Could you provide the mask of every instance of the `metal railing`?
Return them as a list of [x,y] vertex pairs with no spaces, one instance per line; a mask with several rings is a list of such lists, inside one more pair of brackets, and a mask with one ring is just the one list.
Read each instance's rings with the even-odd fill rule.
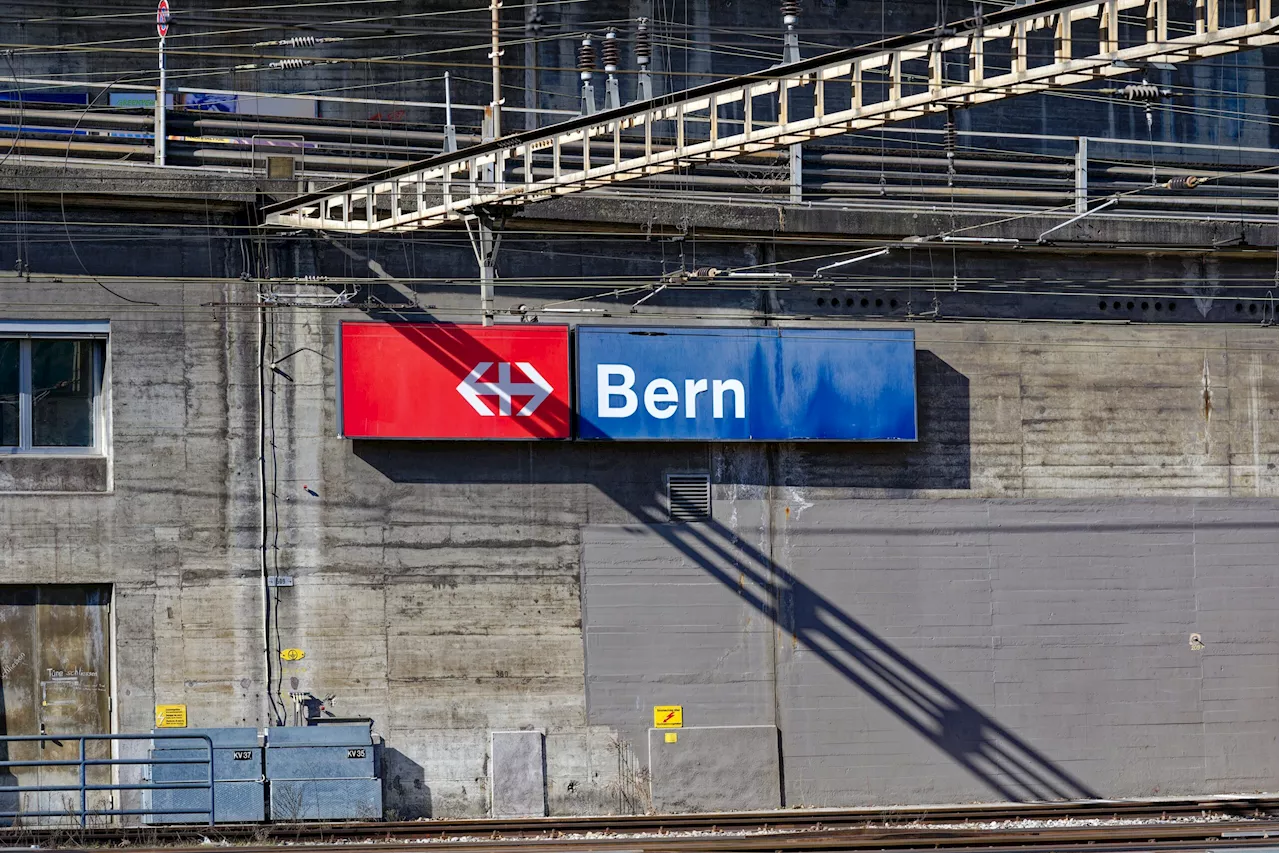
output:
[[[77,818],[80,826],[86,826],[89,816],[139,816],[207,814],[209,826],[214,824],[215,787],[212,740],[208,735],[189,733],[175,734],[97,734],[0,736],[0,742],[8,756],[7,744],[15,743],[51,743],[61,747],[64,743],[78,743],[78,758],[65,760],[0,760],[0,768],[78,768],[77,784],[49,784],[0,786],[0,802],[8,795],[56,793],[77,793],[78,808],[69,807],[59,810],[38,809],[31,811],[19,809],[0,811],[0,818]],[[89,792],[184,790],[209,790],[208,809],[198,806],[164,809],[90,808]],[[207,751],[204,758],[90,758],[86,745],[90,742],[180,740],[202,740]],[[153,781],[116,784],[88,784],[88,767],[151,766],[168,764],[205,765],[207,779],[158,783]]]

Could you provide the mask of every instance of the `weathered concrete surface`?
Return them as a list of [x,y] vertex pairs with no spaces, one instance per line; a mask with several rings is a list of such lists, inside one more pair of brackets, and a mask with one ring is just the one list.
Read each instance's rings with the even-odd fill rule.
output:
[[[76,231],[81,260],[119,294],[156,305],[125,303],[82,274],[6,278],[5,317],[110,319],[113,451],[109,491],[0,495],[0,582],[112,583],[115,621],[115,710],[120,730],[147,731],[155,703],[186,702],[193,725],[262,725],[275,719],[292,689],[329,697],[334,714],[373,716],[388,745],[387,806],[402,816],[486,813],[489,802],[489,732],[535,727],[546,731],[547,799],[552,814],[635,808],[634,772],[623,758],[643,750],[622,724],[588,717],[581,609],[582,526],[661,521],[662,475],[669,470],[708,470],[714,475],[716,520],[753,548],[781,547],[768,533],[792,514],[850,513],[851,500],[913,498],[1025,499],[1266,498],[1276,495],[1276,363],[1274,330],[1252,326],[1119,327],[961,323],[918,324],[921,442],[908,446],[818,445],[774,446],[376,443],[336,439],[333,335],[338,319],[363,317],[359,312],[269,309],[259,330],[254,284],[237,281],[244,255],[234,230],[192,215],[172,242],[138,239],[142,251],[110,251],[111,230],[91,241]],[[1214,676],[1218,744],[1265,755],[1265,721],[1239,722],[1243,704],[1227,697],[1257,687],[1250,671],[1224,665]],[[1225,626],[1247,608],[1221,589],[1254,583],[1248,566],[1230,582],[1206,574],[1203,611]],[[443,320],[468,319],[473,293],[421,287],[418,296]],[[763,641],[774,632],[760,620],[731,660],[769,667]],[[79,268],[63,244],[38,242],[37,263],[73,272]],[[1213,788],[1258,775],[1219,750]],[[264,571],[296,580],[271,598],[272,631],[264,637]],[[1217,509],[1231,525],[1259,510],[1225,502]],[[184,271],[180,279],[130,277],[160,266]],[[750,697],[762,688],[755,669],[735,689]],[[281,666],[279,647],[305,649],[306,659]],[[271,249],[263,262],[294,269],[285,249]],[[905,620],[932,600],[908,591]],[[50,460],[41,477],[71,477],[61,460]],[[282,358],[278,372],[259,367],[259,333],[266,363]],[[433,248],[454,263],[468,248]],[[805,800],[788,773],[788,802]],[[1087,655],[1066,644],[1043,654]],[[861,790],[845,787],[828,796],[861,798]],[[4,457],[0,477],[23,463]],[[1250,593],[1248,607],[1275,600]],[[934,664],[951,681],[950,662]]]
[[492,732],[490,740],[490,779],[492,799],[490,813],[492,817],[540,817],[546,815],[546,784],[543,733],[538,731],[519,731],[515,732]]
[[[540,202],[520,209],[512,221],[515,228],[582,227],[589,225],[614,232],[638,228],[675,228],[715,234],[747,234],[840,235],[888,240],[935,237],[961,228],[967,236],[1015,238],[1034,246],[1039,235],[1076,215],[1071,211],[1004,217],[983,213],[956,216],[948,212],[912,210],[903,205],[852,201],[845,205],[828,204],[794,205],[747,197],[727,204],[723,199],[682,198],[677,201],[633,197],[601,191]],[[1126,255],[1149,245],[1189,251],[1211,247],[1216,240],[1244,238],[1244,251],[1271,256],[1278,242],[1276,225],[1188,217],[1172,218],[1137,214],[1109,215],[1104,212],[1053,234],[1054,244],[1091,244]]]
[[[962,230],[966,236],[1014,237],[1024,242],[1021,253],[1046,251],[1035,246],[1038,236],[1075,215],[1073,211],[1004,217],[988,212],[941,212],[854,201],[847,204],[792,204],[746,196],[732,201],[694,196],[643,199],[601,190],[540,202],[520,208],[507,225],[513,231],[672,235],[692,232],[713,235],[784,235],[817,239],[900,241]],[[0,164],[0,175],[7,187],[25,192],[28,205],[61,208],[68,203],[137,210],[139,197],[148,199],[147,209],[153,212],[181,210],[245,211],[267,203],[296,197],[300,183],[250,175],[138,163],[96,164],[78,163],[57,166],[28,163]],[[1174,217],[1128,212],[1116,216],[1105,212],[1054,233],[1053,245],[1068,248],[1085,246],[1114,255],[1147,255],[1152,246],[1183,253],[1198,262],[1211,250],[1214,264],[1233,258],[1275,263],[1277,225],[1193,216]],[[374,234],[360,239],[365,247],[400,241],[398,237]],[[935,250],[970,255],[974,248],[937,243]],[[928,252],[929,244],[903,244],[903,250]],[[822,254],[809,245],[802,255]]]
[[673,813],[776,809],[782,806],[778,732],[775,726],[749,725],[745,726],[700,726],[677,729],[649,729],[648,746],[653,808],[659,812]]

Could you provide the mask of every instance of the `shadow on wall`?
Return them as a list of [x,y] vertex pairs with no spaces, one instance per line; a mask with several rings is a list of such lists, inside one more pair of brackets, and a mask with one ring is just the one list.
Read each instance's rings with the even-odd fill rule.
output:
[[918,442],[872,442],[852,444],[804,443],[786,445],[785,463],[770,477],[771,483],[751,483],[749,474],[743,482],[747,484],[799,487],[837,487],[884,490],[968,490],[971,483],[970,382],[967,378],[929,350],[916,350]]
[[[749,606],[761,613],[917,734],[934,745],[999,796],[1010,801],[1098,798],[1098,794],[975,706],[841,608],[718,522],[679,525],[667,524],[663,518],[650,514],[651,527],[678,551],[732,591]],[[735,568],[732,574],[701,555],[704,549]],[[739,573],[767,592],[763,595],[753,594],[740,582]]]
[[383,746],[382,751],[382,772],[385,810],[390,818],[403,820],[433,817],[433,806],[431,792],[425,781],[424,768],[395,748]]
[[[710,457],[708,444],[568,442],[515,447],[491,443],[452,443],[446,447],[390,442],[356,441],[352,452],[395,483],[581,483],[593,486],[655,530],[685,556],[806,647],[838,673],[1005,800],[1018,801],[1097,797],[1096,793],[836,605],[718,522],[668,525],[659,483],[663,471],[696,466]],[[969,380],[930,351],[917,351],[920,441],[912,444],[849,444],[815,443],[763,447],[769,464],[735,466],[727,478],[749,485],[867,488],[881,490],[966,489],[970,487]],[[709,552],[735,568],[732,576],[700,554]],[[750,595],[739,581],[740,572],[767,594]]]

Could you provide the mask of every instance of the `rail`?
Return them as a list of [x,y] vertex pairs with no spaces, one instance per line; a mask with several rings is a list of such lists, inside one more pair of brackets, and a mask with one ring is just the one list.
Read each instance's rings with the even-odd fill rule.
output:
[[[560,851],[568,838],[633,840],[646,835],[667,842],[680,833],[727,838],[784,833],[789,840],[803,833],[820,831],[832,837],[849,837],[844,834],[904,830],[936,824],[1024,827],[1031,833],[1073,822],[1084,824],[1128,823],[1131,829],[1157,822],[1227,825],[1235,833],[1272,832],[1272,839],[1279,805],[1274,795],[1214,795],[1196,798],[1163,798],[925,806],[903,806],[803,809],[685,814],[627,814],[525,818],[454,818],[381,822],[308,822],[264,827],[256,824],[220,825],[213,829],[176,825],[153,827],[91,827],[82,838],[99,846],[179,845],[193,841],[238,847],[253,840],[309,845],[333,844],[335,849],[350,850],[352,844],[378,842],[430,844],[434,848],[452,840],[464,848],[485,840],[509,847],[512,842],[557,844]],[[40,832],[30,833],[33,842],[41,841]],[[774,834],[771,849],[775,849],[779,836]],[[57,830],[50,828],[44,832],[53,837]]]
[[[214,824],[215,793],[212,739],[207,735],[191,733],[175,734],[134,734],[10,735],[0,736],[5,756],[9,755],[8,744],[25,743],[53,744],[60,747],[66,742],[78,743],[78,758],[65,760],[0,760],[0,768],[76,768],[79,774],[75,784],[0,785],[0,802],[7,802],[7,794],[20,800],[22,794],[78,793],[78,807],[68,806],[62,809],[0,810],[0,818],[77,818],[80,826],[85,827],[90,816],[138,816],[207,814],[209,827]],[[169,809],[144,809],[90,808],[89,792],[184,790],[209,790],[208,809],[197,806]],[[89,758],[87,747],[89,742],[152,741],[165,740],[199,740],[204,742],[207,752],[203,759],[149,758]],[[149,765],[206,765],[207,780],[158,783],[153,781],[117,784],[88,784],[88,768]]]

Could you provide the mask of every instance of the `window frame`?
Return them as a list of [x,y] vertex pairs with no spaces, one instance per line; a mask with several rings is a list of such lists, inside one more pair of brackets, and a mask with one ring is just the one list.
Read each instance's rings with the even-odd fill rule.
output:
[[[102,457],[107,455],[107,444],[109,408],[106,395],[109,339],[109,324],[101,321],[26,321],[0,320],[0,340],[16,340],[19,344],[19,402],[18,411],[19,445],[0,445],[0,458],[18,456],[55,456]],[[63,340],[82,341],[92,344],[92,402],[90,408],[92,444],[88,446],[34,446],[32,342],[36,340]]]

